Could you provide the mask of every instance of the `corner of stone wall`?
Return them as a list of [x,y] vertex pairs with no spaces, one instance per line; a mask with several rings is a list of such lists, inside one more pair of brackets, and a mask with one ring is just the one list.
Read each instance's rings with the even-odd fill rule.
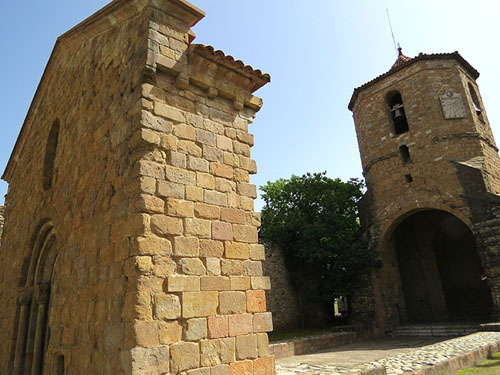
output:
[[[133,213],[126,225],[130,240],[130,256],[124,268],[128,283],[123,319],[125,323],[125,345],[121,355],[122,367],[127,374],[162,373],[197,375],[213,374],[224,375],[234,372],[268,374],[274,373],[274,360],[269,351],[267,334],[272,328],[272,318],[266,307],[265,291],[270,287],[269,278],[262,275],[262,262],[265,256],[264,247],[258,244],[257,229],[260,224],[260,215],[254,212],[253,200],[257,197],[256,186],[249,183],[250,174],[256,173],[256,164],[249,156],[254,137],[247,130],[257,110],[244,104],[254,98],[248,93],[241,102],[221,95],[218,87],[231,87],[226,80],[206,75],[226,68],[216,58],[212,60],[200,55],[193,57],[192,35],[186,22],[191,16],[181,12],[179,16],[153,7],[149,24],[149,47],[145,80],[141,88],[140,119],[129,141],[130,156],[133,169],[127,191]],[[177,1],[169,1],[169,11],[176,11]],[[199,72],[195,62],[203,60],[205,68]]]
[[0,246],[1,246],[3,230],[4,222],[4,206],[0,206]]

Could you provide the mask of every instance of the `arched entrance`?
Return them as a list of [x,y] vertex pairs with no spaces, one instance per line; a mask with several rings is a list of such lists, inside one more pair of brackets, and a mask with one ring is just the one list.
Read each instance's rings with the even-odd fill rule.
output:
[[400,317],[402,321],[429,321],[478,319],[490,317],[492,309],[492,298],[484,277],[473,234],[466,224],[452,214],[437,210],[419,211],[408,217],[399,224],[393,233],[392,238],[396,255],[405,302],[400,304]]

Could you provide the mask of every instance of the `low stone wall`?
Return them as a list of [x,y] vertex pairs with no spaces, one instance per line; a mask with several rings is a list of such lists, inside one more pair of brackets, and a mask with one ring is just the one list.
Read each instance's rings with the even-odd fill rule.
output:
[[266,291],[267,311],[272,312],[273,320],[273,326],[275,331],[299,327],[300,325],[300,309],[297,294],[292,284],[285,266],[285,259],[280,248],[271,244],[270,242],[261,240],[260,243],[265,246],[266,259],[263,263],[263,274],[270,277],[271,283],[271,290]]

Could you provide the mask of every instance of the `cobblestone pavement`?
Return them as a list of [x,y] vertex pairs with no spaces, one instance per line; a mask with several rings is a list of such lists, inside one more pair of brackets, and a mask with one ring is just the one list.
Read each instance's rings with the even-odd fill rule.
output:
[[[276,361],[277,375],[300,375],[304,374],[313,375],[353,375],[362,373],[361,368],[366,370],[376,368],[385,367],[388,375],[397,375],[417,370],[427,366],[432,366],[446,361],[452,358],[475,350],[489,344],[500,343],[500,332],[481,332],[466,336],[447,340],[436,343],[415,348],[408,347],[404,350],[398,350],[397,345],[392,348],[387,347],[387,341],[381,341],[382,345],[386,347],[386,351],[378,349],[376,339],[368,346],[354,344],[344,347],[339,347],[329,352],[280,359]],[[364,363],[350,361],[349,354],[358,355],[367,358]],[[410,339],[410,346],[414,345]],[[362,352],[356,354],[357,350]]]

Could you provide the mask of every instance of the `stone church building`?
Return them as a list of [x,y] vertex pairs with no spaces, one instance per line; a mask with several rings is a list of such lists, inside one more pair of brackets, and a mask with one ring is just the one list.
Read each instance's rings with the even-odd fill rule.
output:
[[374,322],[375,330],[384,333],[403,323],[425,321],[486,321],[500,314],[500,162],[498,151],[476,81],[479,74],[459,53],[421,54],[414,58],[407,58],[400,50],[398,60],[388,72],[354,90],[349,106],[354,118],[367,190],[360,207],[365,234],[372,248],[377,250],[384,266],[371,274],[371,287],[358,295],[353,304],[354,314],[358,319]]
[[250,153],[254,137],[247,131],[263,101],[251,93],[270,81],[269,76],[211,47],[192,43],[196,35],[189,29],[204,17],[204,12],[184,0],[116,0],[58,38],[2,179],[8,182],[0,262],[0,374],[106,374],[271,375],[274,371],[273,357],[269,355],[267,334],[272,328],[271,314],[266,311],[265,290],[269,288],[269,278],[262,276],[263,247],[256,242],[260,217],[254,210],[255,186],[249,183],[249,176],[257,171]]

